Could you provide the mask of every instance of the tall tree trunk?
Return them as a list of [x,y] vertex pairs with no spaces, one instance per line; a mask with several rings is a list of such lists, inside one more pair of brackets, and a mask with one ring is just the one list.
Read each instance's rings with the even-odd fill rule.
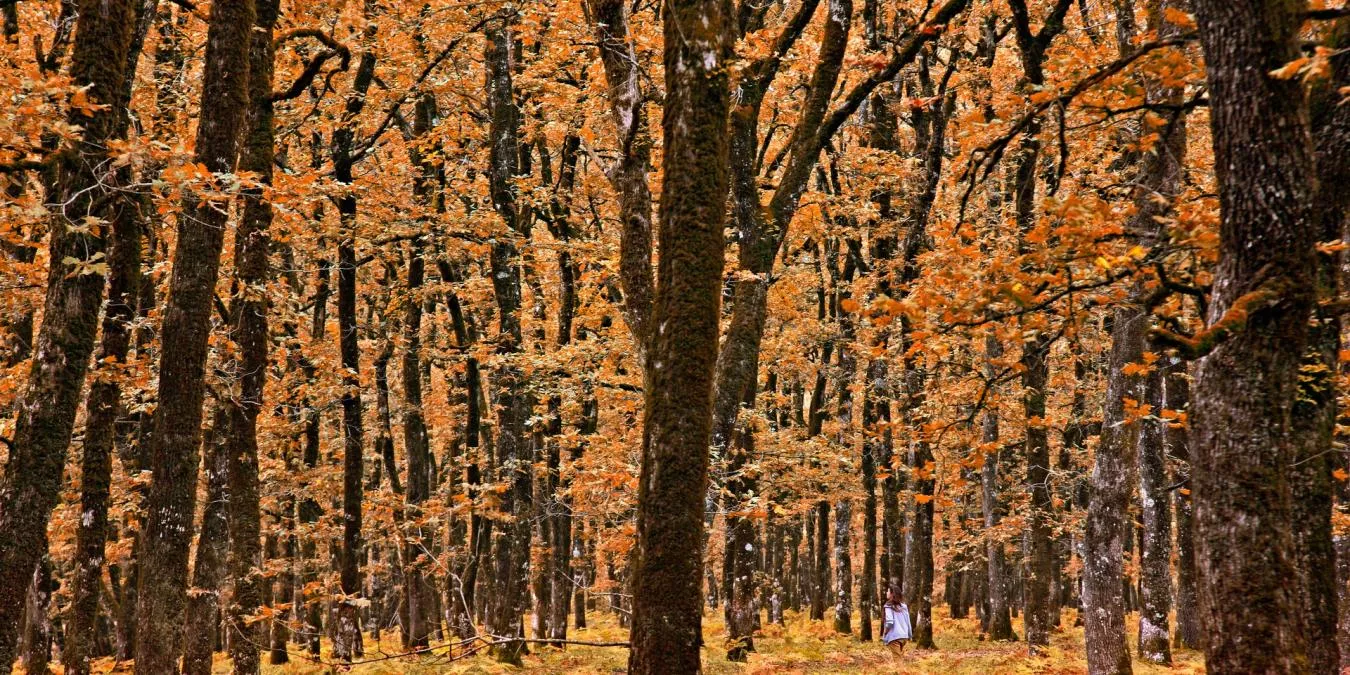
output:
[[852,513],[850,500],[841,500],[835,503],[835,529],[834,554],[835,575],[834,586],[835,595],[834,612],[834,630],[840,634],[851,635],[852,593],[853,578],[850,552],[851,546],[850,536],[852,527],[851,519]]
[[[419,238],[410,242],[407,278],[408,297],[403,312],[404,349],[401,364],[401,378],[404,390],[403,413],[403,434],[408,470],[406,498],[408,519],[417,524],[410,533],[405,561],[408,566],[404,594],[409,620],[405,630],[409,648],[428,647],[436,618],[434,609],[435,593],[432,585],[428,580],[430,551],[436,536],[434,529],[421,516],[421,505],[431,497],[431,454],[423,409],[421,368],[422,286],[425,273],[424,244]],[[418,151],[414,151],[414,161],[419,169],[414,185],[414,198],[426,209],[439,202],[434,193],[437,168]],[[418,99],[412,132],[416,138],[428,134],[436,115],[435,98],[428,94]]]
[[[1167,421],[1149,419],[1138,425],[1139,496],[1141,505],[1142,541],[1140,556],[1140,617],[1138,641],[1138,650],[1141,660],[1166,665],[1171,663],[1169,617],[1172,606],[1172,579],[1170,569],[1172,546],[1171,491],[1166,465],[1163,427]],[[1147,378],[1144,399],[1157,409],[1163,408],[1163,373],[1156,369]]]
[[23,636],[24,648],[23,665],[28,673],[48,673],[49,669],[53,639],[53,623],[50,616],[53,585],[51,557],[44,556],[34,572],[27,596]]
[[1088,664],[1095,673],[1130,673],[1131,666],[1125,631],[1125,595],[1121,580],[1124,574],[1123,557],[1128,537],[1126,518],[1132,490],[1137,438],[1137,423],[1126,420],[1125,399],[1143,400],[1137,376],[1126,374],[1124,366],[1141,362],[1144,342],[1145,316],[1137,307],[1116,308],[1112,319],[1111,342],[1101,436],[1096,455],[1084,542],[1084,568],[1082,589]]
[[227,435],[228,412],[222,403],[217,405],[210,430],[203,442],[206,454],[204,465],[207,501],[204,505],[201,525],[198,535],[191,588],[188,593],[185,624],[185,640],[182,672],[186,675],[209,675],[212,669],[213,655],[220,640],[219,630],[222,592],[229,539],[230,481],[229,477],[231,440]]
[[[259,646],[266,643],[259,628],[264,624],[251,618],[261,606],[264,583],[261,531],[257,421],[263,402],[268,365],[268,333],[266,285],[269,280],[268,253],[272,206],[259,187],[245,192],[242,215],[235,233],[235,282],[238,294],[231,301],[232,342],[236,345],[238,393],[228,404],[230,457],[229,482],[230,569],[234,585],[227,614],[230,631],[229,648],[235,674],[254,675],[260,671]],[[272,37],[279,12],[279,0],[255,0],[257,12],[249,49],[249,107],[246,133],[241,150],[240,170],[252,172],[263,187],[271,184],[275,152],[272,91],[275,48]]]
[[[998,476],[1002,463],[1003,451],[1000,446],[999,419],[996,409],[992,407],[984,412],[981,441],[987,447],[982,470],[982,505],[985,529],[991,531],[986,544],[987,559],[988,627],[989,639],[997,641],[1007,641],[1015,639],[1009,613],[1009,599],[1007,593],[1007,563],[1004,542],[991,532],[1000,524],[1004,508],[1001,502]],[[991,361],[1002,357],[1002,346],[995,335],[989,335],[985,342],[985,358]],[[992,376],[994,368],[990,364],[986,369],[986,376]]]
[[[1049,378],[1049,356],[1050,338],[1041,332],[1025,336],[1020,361],[1022,368],[1022,404],[1026,425],[1024,447],[1026,466],[1026,484],[1030,499],[1028,519],[1028,547],[1025,613],[1025,640],[1033,652],[1049,645],[1049,632],[1054,622],[1051,616],[1050,590],[1052,558],[1051,521],[1053,517],[1050,487],[1050,457],[1046,418],[1047,385]],[[1035,219],[1034,207],[1038,145],[1035,141],[1024,141],[1017,171],[1016,200],[1019,226],[1022,231],[1029,231]]]
[[[497,660],[518,665],[525,650],[524,635],[523,617],[530,564],[532,460],[525,425],[530,412],[523,371],[508,358],[522,349],[520,314],[522,299],[520,254],[512,239],[499,239],[492,244],[490,259],[499,322],[497,352],[506,358],[493,375],[498,423],[496,449],[500,478],[509,485],[501,495],[500,510],[513,518],[498,528],[493,541],[493,575],[496,586],[487,623],[491,635],[512,640],[492,647]],[[512,33],[506,26],[494,26],[487,31],[488,98],[491,115],[490,136],[492,140],[489,171],[493,206],[506,225],[517,234],[528,236],[528,210],[520,208],[512,182],[520,170],[520,115],[514,99]]]
[[1207,666],[1212,673],[1309,671],[1306,625],[1294,579],[1297,572],[1288,467],[1294,459],[1291,421],[1316,287],[1314,246],[1318,233],[1312,209],[1315,184],[1306,102],[1298,78],[1278,79],[1269,73],[1298,57],[1304,3],[1267,0],[1246,4],[1197,0],[1193,4],[1206,59],[1214,153],[1221,209],[1219,258],[1206,335],[1243,325],[1226,341],[1217,341],[1195,370],[1193,440],[1197,562],[1203,583],[1201,601],[1205,619]]
[[[1050,535],[1052,514],[1049,446],[1045,423],[1050,337],[1043,332],[1033,331],[1025,335],[1020,363],[1022,369],[1023,409],[1026,422],[1026,480],[1029,497],[1025,638],[1031,649],[1035,651],[1049,645],[1049,631],[1054,622],[1049,594],[1053,559]],[[1033,32],[1028,8],[1024,0],[1012,0],[1009,5],[1023,73],[1018,89],[1039,88],[1044,84],[1043,66],[1047,49],[1064,28],[1064,17],[1071,3],[1058,1],[1042,21],[1039,30]],[[1037,165],[1040,154],[1039,123],[1033,118],[1025,129],[1017,155],[1013,191],[1017,228],[1024,237],[1036,224]],[[1019,242],[1019,253],[1029,253],[1029,245],[1024,238]]]
[[[1178,469],[1173,475],[1173,484],[1180,485],[1175,501],[1177,579],[1175,603],[1176,622],[1174,648],[1203,649],[1203,630],[1201,625],[1198,595],[1199,591],[1195,563],[1195,552],[1193,540],[1193,509],[1192,505],[1188,441],[1189,430],[1182,423],[1168,424],[1165,438],[1169,455],[1178,463]],[[1189,407],[1189,376],[1185,362],[1173,356],[1166,368],[1164,383],[1164,408],[1185,413]]]
[[700,671],[702,535],[713,407],[713,381],[717,357],[724,245],[723,234],[727,193],[727,121],[730,99],[725,61],[729,55],[732,18],[728,4],[717,0],[674,0],[663,13],[665,44],[664,183],[660,205],[659,262],[646,374],[642,465],[639,480],[636,562],[629,671],[635,675]]
[[[909,465],[914,478],[914,502],[906,544],[905,573],[903,590],[913,617],[913,640],[916,647],[934,649],[932,627],[932,589],[934,577],[933,543],[935,468],[931,444],[923,438],[911,442]],[[924,375],[913,362],[907,365],[907,392],[906,415],[913,426],[918,429],[925,418],[920,411],[923,404]]]
[[[1307,619],[1309,673],[1339,673],[1341,656],[1337,645],[1338,597],[1337,576],[1328,572],[1337,566],[1331,526],[1335,458],[1334,439],[1338,412],[1335,379],[1339,365],[1342,325],[1338,316],[1320,313],[1310,328],[1309,344],[1300,374],[1299,391],[1293,410],[1293,461],[1290,465],[1291,504],[1294,529],[1295,564],[1299,572],[1302,607]],[[1315,197],[1318,241],[1342,241],[1346,234],[1347,210],[1350,200],[1343,186],[1350,182],[1350,114],[1332,91],[1350,83],[1350,57],[1342,49],[1350,39],[1350,19],[1339,19],[1327,42],[1342,51],[1334,52],[1331,80],[1310,98],[1318,190]],[[1320,298],[1340,297],[1343,256],[1339,252],[1318,252],[1316,282]]]
[[[157,674],[175,669],[181,649],[182,612],[186,598],[189,539],[195,502],[195,476],[198,470],[205,368],[211,315],[228,211],[194,194],[186,196],[178,222],[176,247],[161,333],[162,348],[152,444],[152,480],[146,505],[147,522],[142,545],[136,660],[138,669]],[[233,173],[248,104],[249,43],[255,16],[253,0],[222,0],[212,5],[207,40],[201,109],[195,160],[215,174]]]
[[108,141],[115,137],[121,111],[114,106],[123,90],[134,19],[134,0],[80,1],[70,76],[73,83],[89,87],[89,99],[107,105],[85,117],[85,111],[71,110],[69,121],[83,129],[72,151],[62,156],[56,169],[59,177],[48,202],[67,205],[52,221],[47,288],[37,346],[14,429],[13,442],[0,493],[0,672],[8,672],[14,659],[24,600],[38,562],[46,551],[45,534],[52,509],[56,506],[69,442],[94,343],[104,286],[103,275],[74,273],[105,247],[102,237],[66,226],[88,215],[106,219],[116,199],[105,199],[113,182],[106,158]]
[[[348,662],[364,653],[359,614],[363,584],[361,562],[364,557],[362,533],[364,477],[364,431],[360,376],[360,353],[357,311],[357,264],[355,246],[358,199],[351,187],[356,156],[356,122],[364,108],[366,95],[375,75],[376,56],[368,45],[361,55],[346,106],[342,125],[334,131],[332,159],[335,179],[347,189],[337,200],[341,237],[337,247],[337,303],[340,358],[344,372],[341,401],[343,449],[342,538],[338,562],[342,599],[337,602],[332,631],[334,657]],[[362,39],[374,39],[375,24],[370,22]]]
[[[877,457],[881,452],[883,430],[877,426],[889,417],[889,400],[884,382],[886,367],[882,359],[874,359],[867,367],[863,406],[863,427],[866,432],[863,443],[861,469],[864,493],[863,536],[863,561],[859,603],[860,639],[865,642],[874,640],[873,615],[876,611],[878,595],[878,546]],[[880,410],[883,406],[888,409],[884,412]],[[886,586],[884,578],[881,585]]]
[[[300,546],[300,588],[297,592],[296,609],[302,620],[299,636],[312,656],[320,655],[322,614],[320,603],[315,599],[307,598],[303,589],[315,579],[319,562],[315,538],[311,536],[304,539]],[[317,265],[310,334],[310,348],[318,348],[325,338],[328,306],[331,294],[331,264],[326,260],[320,260]],[[305,399],[305,416],[303,436],[302,465],[305,471],[312,471],[317,467],[320,457],[320,436],[321,410],[310,399]],[[299,487],[301,493],[307,495],[298,503],[297,516],[301,523],[310,529],[318,521],[323,512],[318,500],[309,495],[306,484],[302,482]],[[311,361],[302,357],[301,362],[308,383],[313,383],[318,370]]]
[[[112,218],[112,232],[108,244],[108,302],[104,312],[97,363],[103,372],[96,374],[85,399],[86,418],[81,465],[81,513],[76,539],[76,563],[68,629],[61,656],[67,672],[88,675],[96,637],[99,599],[104,567],[105,545],[109,535],[108,506],[111,483],[111,455],[116,435],[115,425],[121,412],[122,379],[115,370],[126,367],[131,335],[130,323],[135,317],[137,292],[141,277],[141,241],[144,225],[139,203],[122,202]],[[136,21],[127,57],[126,72],[134,74],[150,24],[156,15],[155,0],[136,2]],[[124,137],[130,127],[129,105],[134,77],[124,77],[114,109],[118,114],[114,135]],[[117,178],[119,185],[130,182],[130,171],[124,168]],[[31,315],[27,320],[31,332]]]
[[[741,424],[736,433],[727,468],[730,477],[725,488],[737,501],[728,505],[726,546],[723,554],[726,562],[723,569],[728,643],[727,660],[744,662],[755,649],[752,637],[758,612],[755,603],[755,559],[757,550],[754,521],[745,511],[751,506],[742,500],[748,499],[755,484],[754,479],[745,475],[754,445],[753,431],[748,424]],[[747,407],[753,407],[753,392],[748,397]]]

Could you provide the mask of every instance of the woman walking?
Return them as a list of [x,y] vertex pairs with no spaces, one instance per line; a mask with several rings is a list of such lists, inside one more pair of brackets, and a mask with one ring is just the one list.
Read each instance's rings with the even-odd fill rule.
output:
[[882,641],[895,657],[900,657],[903,653],[905,645],[912,637],[912,631],[909,612],[902,593],[897,585],[893,583],[888,585],[886,602],[884,606],[883,628]]

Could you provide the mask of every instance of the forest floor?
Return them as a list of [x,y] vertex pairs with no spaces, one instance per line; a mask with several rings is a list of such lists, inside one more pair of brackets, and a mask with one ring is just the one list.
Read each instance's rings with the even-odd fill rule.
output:
[[[1039,674],[1072,675],[1086,672],[1082,627],[1073,628],[1074,610],[1064,611],[1063,626],[1052,635],[1052,645],[1045,656],[1029,656],[1024,644],[980,641],[977,618],[951,619],[945,607],[936,607],[935,650],[909,650],[898,660],[876,642],[865,643],[834,633],[829,622],[811,622],[803,616],[789,615],[785,626],[768,625],[755,638],[756,651],[745,665],[727,662],[722,646],[725,634],[720,612],[705,615],[705,671],[712,674],[746,673],[756,675],[802,673],[949,673],[957,675]],[[393,658],[356,665],[349,671],[363,675],[453,673],[502,673],[523,672],[583,674],[623,673],[628,651],[620,647],[571,646],[565,650],[533,646],[521,669],[495,663],[485,652],[452,660],[443,648],[422,656]],[[608,612],[592,612],[588,629],[569,631],[569,639],[594,642],[626,641],[627,633]],[[1179,649],[1170,668],[1134,661],[1135,674],[1179,673],[1187,675],[1205,672],[1201,653]],[[342,668],[301,660],[293,656],[293,663],[283,666],[264,666],[263,673],[272,674],[343,672]],[[367,660],[401,653],[397,631],[385,632],[377,649],[367,635]],[[1128,617],[1133,652],[1138,614]],[[229,661],[221,655],[215,672],[229,673]],[[1013,619],[1016,633],[1022,635],[1021,619]],[[325,642],[324,661],[330,659]]]

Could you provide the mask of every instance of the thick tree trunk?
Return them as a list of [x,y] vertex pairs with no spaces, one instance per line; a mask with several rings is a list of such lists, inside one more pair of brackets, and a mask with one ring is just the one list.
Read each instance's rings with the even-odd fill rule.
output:
[[[65,260],[88,261],[105,248],[101,237],[68,228],[67,224],[89,215],[104,217],[118,200],[106,200],[113,176],[106,161],[107,142],[114,137],[122,111],[111,105],[85,116],[84,111],[71,111],[70,121],[83,129],[73,151],[61,160],[56,192],[47,202],[67,205],[52,222],[46,297],[29,379],[23,391],[5,477],[0,486],[0,672],[8,672],[14,659],[25,596],[39,560],[46,553],[45,534],[51,511],[57,505],[67,450],[94,343],[105,280],[101,274],[77,274],[80,264]],[[89,87],[89,100],[102,104],[116,104],[123,89],[134,19],[133,0],[87,0],[80,2],[70,74],[73,83]],[[95,210],[90,209],[97,203],[106,204]]]
[[1262,672],[1277,673],[1309,672],[1306,624],[1295,582],[1297,572],[1288,467],[1295,460],[1291,420],[1316,286],[1314,248],[1318,233],[1312,209],[1314,177],[1307,107],[1298,79],[1277,79],[1269,73],[1297,57],[1304,3],[1266,1],[1245,4],[1199,0],[1193,3],[1206,58],[1214,153],[1221,209],[1219,261],[1210,308],[1209,331],[1243,325],[1199,362],[1195,372],[1192,438],[1197,560],[1202,582],[1201,606],[1205,616],[1207,666],[1212,673]]
[[726,67],[733,18],[727,4],[716,0],[674,0],[663,13],[665,44],[664,182],[660,206],[659,263],[646,372],[642,466],[639,479],[636,561],[629,670],[636,675],[677,672],[700,673],[702,533],[708,473],[708,444],[712,425],[714,372],[717,360],[727,187],[727,121],[730,99]]
[[1111,341],[1101,436],[1096,455],[1084,542],[1084,567],[1082,591],[1088,664],[1094,673],[1131,673],[1130,656],[1126,642],[1123,556],[1128,537],[1126,519],[1132,491],[1137,439],[1137,423],[1126,420],[1125,399],[1143,400],[1137,376],[1124,374],[1123,368],[1128,364],[1141,362],[1144,342],[1145,316],[1138,308],[1118,308],[1113,315]]
[[50,615],[53,588],[53,571],[50,558],[44,556],[34,572],[26,600],[23,636],[23,664],[27,673],[45,673],[49,672],[53,639],[53,623]]
[[[152,480],[146,505],[147,522],[142,545],[136,660],[138,670],[156,674],[174,670],[181,650],[182,614],[186,598],[189,539],[195,502],[195,479],[199,462],[204,374],[214,295],[227,219],[226,209],[189,194],[179,215],[172,273],[162,326],[159,381],[152,439]],[[255,17],[253,0],[222,0],[212,5],[207,40],[200,119],[195,160],[216,174],[233,173],[248,104],[249,40]]]

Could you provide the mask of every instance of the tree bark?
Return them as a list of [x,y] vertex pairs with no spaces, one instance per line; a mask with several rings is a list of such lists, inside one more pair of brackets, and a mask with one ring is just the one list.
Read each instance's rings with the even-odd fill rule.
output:
[[665,42],[664,183],[660,205],[659,262],[646,374],[642,465],[639,478],[636,562],[629,671],[635,675],[676,672],[700,673],[702,536],[713,407],[713,380],[717,358],[727,190],[727,121],[730,99],[725,61],[729,58],[732,17],[729,4],[718,0],[674,0],[663,13]]
[[[982,505],[985,528],[991,531],[986,544],[987,563],[988,623],[989,640],[1006,641],[1015,639],[1010,619],[1006,580],[1008,573],[1004,542],[991,532],[999,525],[1004,512],[1004,507],[1001,502],[998,476],[1002,463],[1003,450],[1000,446],[999,419],[996,409],[990,408],[984,414],[981,440],[987,448],[982,471]],[[985,342],[985,355],[988,362],[1002,357],[1002,346],[995,335],[989,335]],[[986,377],[993,376],[993,365],[986,365]]]
[[[191,193],[184,199],[161,335],[160,369],[152,444],[152,480],[146,504],[147,522],[142,545],[136,661],[139,670],[152,673],[170,672],[176,667],[181,648],[182,614],[186,597],[189,539],[195,502],[195,480],[198,467],[207,343],[227,215],[226,210]],[[196,145],[196,161],[215,174],[233,173],[248,105],[249,40],[255,13],[253,0],[223,0],[212,5],[207,40],[200,121]]]
[[[1306,615],[1309,673],[1339,673],[1341,656],[1337,645],[1338,593],[1335,570],[1336,556],[1332,534],[1333,467],[1337,464],[1334,443],[1338,410],[1335,379],[1340,362],[1342,323],[1338,316],[1319,312],[1310,328],[1309,344],[1301,370],[1298,395],[1293,408],[1294,460],[1290,466],[1291,505],[1294,530],[1295,563],[1299,573],[1302,609]],[[1311,96],[1311,118],[1318,189],[1315,196],[1318,241],[1342,241],[1345,235],[1347,205],[1350,201],[1343,188],[1350,180],[1350,114],[1331,91],[1350,83],[1350,56],[1340,51],[1333,58],[1330,82]],[[1339,298],[1341,292],[1340,271],[1344,261],[1340,252],[1318,252],[1315,284],[1320,298]],[[1341,18],[1333,28],[1328,43],[1334,47],[1350,43],[1350,19]]]
[[[520,254],[512,238],[495,240],[490,255],[494,294],[498,309],[497,353],[505,358],[493,376],[498,425],[496,448],[499,476],[509,487],[501,494],[500,510],[513,518],[498,527],[493,540],[493,570],[496,587],[487,624],[492,635],[507,638],[524,638],[523,616],[530,569],[530,515],[532,496],[532,461],[525,425],[530,412],[523,371],[508,358],[522,349],[520,314],[522,299]],[[494,26],[487,31],[488,99],[491,113],[490,136],[492,140],[489,171],[493,204],[499,216],[515,235],[528,237],[528,214],[519,206],[512,182],[520,170],[520,114],[516,105],[512,76],[515,65],[511,30],[504,26]],[[493,653],[500,662],[519,664],[526,645],[523,641],[513,640],[493,646]]]
[[[421,289],[425,274],[424,244],[419,238],[410,242],[407,278],[408,295],[403,310],[403,353],[401,361],[401,378],[404,390],[402,427],[408,474],[406,497],[407,517],[417,524],[410,533],[405,563],[409,565],[406,575],[404,596],[409,619],[405,631],[409,648],[428,647],[436,618],[434,607],[435,593],[429,580],[428,559],[436,534],[431,525],[422,523],[421,506],[431,495],[431,453],[426,425],[423,414],[421,340],[423,298]],[[439,201],[434,194],[436,167],[417,150],[413,159],[418,171],[414,186],[414,198],[425,208],[433,208]],[[414,138],[428,134],[436,115],[436,103],[433,96],[425,95],[418,99],[413,127]]]
[[[1166,466],[1163,433],[1166,421],[1150,419],[1138,425],[1139,494],[1142,524],[1140,562],[1140,619],[1138,641],[1138,651],[1141,659],[1150,663],[1171,664],[1169,615],[1172,607],[1172,580],[1170,568],[1172,548],[1171,490]],[[1156,369],[1146,378],[1145,399],[1157,410],[1163,407],[1163,373]]]
[[220,640],[219,633],[222,589],[228,551],[230,498],[230,461],[231,439],[223,434],[227,432],[228,413],[222,404],[214,413],[210,431],[203,442],[206,453],[204,464],[207,501],[204,505],[201,525],[199,529],[193,571],[192,586],[187,595],[185,639],[182,670],[185,675],[209,675],[212,669],[213,655]]
[[[46,551],[45,534],[52,509],[56,506],[69,442],[94,343],[104,286],[103,274],[74,274],[104,248],[103,237],[66,227],[87,215],[106,219],[117,200],[108,200],[113,176],[105,161],[107,142],[115,137],[121,110],[111,104],[88,115],[72,109],[70,122],[83,128],[76,146],[59,161],[56,191],[47,201],[67,205],[51,223],[50,262],[43,313],[28,382],[24,388],[4,480],[0,485],[0,672],[8,672],[14,660],[26,593],[39,561]],[[90,101],[116,104],[124,86],[134,18],[132,0],[81,1],[70,72],[73,83],[89,87]]]
[[1214,673],[1259,672],[1309,672],[1306,625],[1295,582],[1297,572],[1288,467],[1294,458],[1291,412],[1298,392],[1299,370],[1308,340],[1308,323],[1314,301],[1317,229],[1312,209],[1315,181],[1306,102],[1297,79],[1277,79],[1269,74],[1297,57],[1304,3],[1264,1],[1246,4],[1199,0],[1193,3],[1207,65],[1213,146],[1221,210],[1219,259],[1208,318],[1211,330],[1235,307],[1245,315],[1244,329],[1216,346],[1195,368],[1193,438],[1197,563],[1203,582],[1201,602],[1205,619],[1207,668]]
[[[228,404],[230,501],[229,508],[230,552],[229,559],[233,588],[227,614],[230,633],[229,648],[235,674],[254,675],[260,671],[259,647],[265,643],[259,627],[267,624],[251,619],[261,606],[264,585],[261,528],[257,419],[263,404],[268,364],[269,336],[267,314],[268,251],[272,206],[259,187],[245,192],[242,215],[235,233],[235,283],[238,294],[231,301],[232,340],[236,346],[238,393]],[[272,92],[275,49],[272,38],[279,11],[279,0],[256,0],[256,17],[249,48],[249,104],[246,133],[241,150],[240,170],[252,172],[263,187],[271,184],[275,152]]]
[[[111,483],[111,454],[116,438],[115,425],[121,412],[122,376],[115,371],[126,366],[131,337],[130,322],[135,318],[138,289],[141,279],[141,239],[145,225],[138,203],[121,203],[113,217],[108,246],[108,300],[102,322],[96,374],[85,398],[86,419],[81,465],[81,515],[76,537],[76,562],[68,629],[61,656],[67,672],[88,675],[97,631],[97,619],[108,529],[108,505]],[[135,72],[150,23],[157,14],[154,0],[135,3],[136,20],[127,56],[126,73]],[[129,105],[134,77],[124,77],[114,109],[118,114],[114,135],[124,138],[130,126]],[[116,178],[121,185],[130,182],[131,172],[124,168]],[[31,334],[31,315],[26,319]]]
[[[342,236],[337,247],[337,303],[340,358],[343,369],[343,387],[341,399],[343,450],[342,538],[338,563],[342,598],[337,602],[332,631],[334,656],[343,661],[350,661],[364,653],[359,614],[363,586],[361,561],[365,556],[362,536],[364,479],[364,430],[360,375],[360,353],[357,311],[357,264],[355,246],[358,202],[352,188],[354,164],[360,159],[355,153],[356,120],[364,109],[366,94],[375,77],[376,56],[368,45],[361,55],[350,93],[346,101],[343,125],[334,131],[332,160],[335,180],[347,188],[337,201]],[[373,40],[375,24],[369,23],[363,39]]]

